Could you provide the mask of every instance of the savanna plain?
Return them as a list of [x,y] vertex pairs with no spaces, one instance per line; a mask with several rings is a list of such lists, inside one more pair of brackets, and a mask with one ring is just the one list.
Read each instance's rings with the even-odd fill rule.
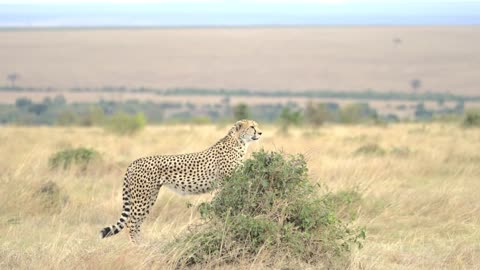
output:
[[[62,90],[74,87],[91,88],[110,86],[133,88],[146,87],[163,89],[188,87],[210,89],[243,89],[273,91],[278,90],[296,91],[326,89],[338,91],[360,91],[369,89],[377,91],[411,91],[410,80],[417,79],[422,81],[421,91],[474,95],[478,93],[480,61],[478,50],[480,42],[480,26],[385,27],[361,26],[355,27],[289,27],[213,28],[65,29],[0,29],[0,59],[4,64],[0,65],[0,77],[14,72],[19,74],[18,87],[51,87],[58,90]],[[82,100],[86,97],[71,96]],[[10,83],[6,80],[1,85]]]
[[[130,162],[142,156],[193,152],[202,150],[226,134],[228,126],[204,125],[152,125],[134,136],[120,136],[108,133],[99,128],[73,127],[21,127],[9,126],[0,128],[0,269],[171,269],[176,267],[168,262],[173,252],[165,248],[165,243],[173,241],[188,229],[201,221],[195,206],[212,198],[212,194],[197,196],[181,196],[167,189],[162,189],[153,210],[142,227],[144,242],[140,245],[131,244],[125,232],[107,239],[100,239],[99,230],[117,220],[120,214],[123,173]],[[248,155],[263,148],[288,153],[302,153],[307,159],[311,181],[320,183],[324,189],[333,190],[355,189],[362,196],[355,208],[355,224],[366,227],[367,236],[362,249],[355,249],[351,255],[350,269],[480,269],[480,205],[478,192],[480,188],[480,129],[466,129],[454,124],[415,124],[411,123],[382,126],[344,125],[326,125],[317,129],[303,128],[291,129],[287,135],[279,133],[276,126],[263,126],[264,137],[251,145]],[[94,149],[100,153],[100,158],[84,167],[73,166],[65,170],[61,168],[51,169],[48,159],[58,151],[70,147],[85,147]],[[263,263],[260,256],[258,260],[220,266],[207,265],[202,268],[235,269],[318,269],[314,266],[280,260],[273,265]]]

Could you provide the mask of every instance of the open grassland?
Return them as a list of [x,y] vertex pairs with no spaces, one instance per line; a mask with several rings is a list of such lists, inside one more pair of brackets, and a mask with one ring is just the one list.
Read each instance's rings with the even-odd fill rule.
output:
[[[210,194],[199,196],[181,196],[163,188],[152,213],[143,226],[145,243],[139,246],[130,245],[126,232],[104,240],[99,239],[98,231],[118,219],[121,207],[122,176],[127,165],[136,158],[147,155],[198,151],[210,145],[226,133],[228,127],[206,126],[152,126],[133,137],[117,137],[96,128],[2,127],[0,131],[0,269],[167,269],[172,267],[167,261],[179,251],[164,249],[166,243],[179,237],[188,227],[200,222],[195,207],[187,207],[188,202],[196,205],[211,198]],[[279,135],[275,126],[264,127],[262,140],[252,145],[249,152],[264,148],[268,150],[282,150],[288,153],[303,153],[308,160],[311,178],[332,190],[355,189],[363,195],[357,210],[358,219],[356,223],[367,227],[367,237],[364,248],[353,253],[351,269],[480,269],[480,129],[463,129],[454,125],[428,124],[399,124],[384,127],[364,126],[325,126],[317,130],[305,129],[292,129],[289,136]],[[101,153],[101,159],[93,162],[85,168],[73,167],[67,170],[51,170],[48,165],[48,159],[54,152],[69,147],[90,147]],[[280,268],[301,269],[305,268],[293,262],[280,261],[275,265],[262,264],[263,254],[254,262],[220,268],[247,269]]]
[[247,28],[97,29],[29,29],[0,31],[0,77],[17,71],[20,76],[16,85],[28,87],[95,87],[112,86],[168,88],[180,87],[279,90],[306,90],[311,89],[401,91],[411,91],[410,80],[417,79],[422,81],[421,91],[445,92],[449,91],[456,94],[478,94],[480,62],[480,26],[439,26],[435,27],[325,27]]

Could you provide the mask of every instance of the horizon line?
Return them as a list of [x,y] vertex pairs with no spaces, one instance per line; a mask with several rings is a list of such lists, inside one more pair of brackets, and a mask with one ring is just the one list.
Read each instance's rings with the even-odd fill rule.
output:
[[453,23],[455,24],[427,23],[408,24],[394,23],[390,24],[384,23],[374,24],[376,23],[368,24],[355,23],[349,24],[330,24],[326,23],[324,24],[230,24],[212,25],[208,24],[200,25],[196,24],[188,25],[50,25],[31,25],[27,26],[21,25],[16,25],[10,26],[0,24],[0,31],[17,30],[98,30],[102,30],[143,29],[210,29],[233,28],[311,28],[334,27],[342,28],[347,27],[473,27],[480,26],[480,23]]

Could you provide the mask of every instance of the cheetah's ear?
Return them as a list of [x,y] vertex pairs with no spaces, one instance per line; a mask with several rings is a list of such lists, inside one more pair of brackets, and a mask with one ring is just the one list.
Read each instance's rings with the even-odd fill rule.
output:
[[236,131],[239,131],[242,127],[242,126],[244,123],[244,121],[240,120],[242,121],[238,121],[235,123],[235,127]]

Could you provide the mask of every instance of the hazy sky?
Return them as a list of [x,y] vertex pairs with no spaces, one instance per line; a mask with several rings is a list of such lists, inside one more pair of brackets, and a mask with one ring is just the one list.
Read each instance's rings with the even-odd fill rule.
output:
[[0,0],[0,26],[6,27],[13,26],[172,26],[273,25],[382,25],[405,25],[418,24],[422,25],[441,24],[480,24],[480,0],[293,0],[175,0],[141,0],[137,1],[119,0],[49,0],[20,0],[10,1]]

